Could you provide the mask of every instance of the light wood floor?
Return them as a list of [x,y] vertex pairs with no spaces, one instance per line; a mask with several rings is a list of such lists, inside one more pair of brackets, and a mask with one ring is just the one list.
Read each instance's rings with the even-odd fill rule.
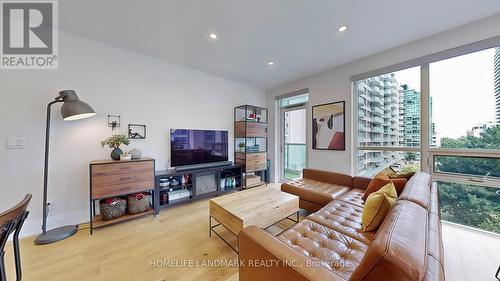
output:
[[[91,237],[87,229],[82,229],[75,236],[54,244],[39,246],[33,244],[34,237],[22,239],[21,245],[24,281],[52,281],[91,280],[114,281],[207,280],[238,281],[238,267],[210,267],[202,266],[204,261],[222,260],[237,261],[237,255],[216,236],[208,237],[208,199],[168,209],[162,210],[157,218],[148,217],[96,230]],[[494,280],[493,275],[500,262],[500,238],[484,235],[443,224],[443,231],[447,280],[459,281]],[[9,280],[13,280],[14,272],[11,243],[7,245],[6,261]],[[276,227],[268,229],[272,233],[277,233],[282,229],[290,226],[291,222],[285,221]],[[170,260],[184,261],[193,265],[184,266],[180,264],[165,264]],[[225,230],[224,237],[237,241]],[[150,266],[155,260],[161,266]],[[271,188],[279,188],[275,183]]]
[[498,281],[494,276],[500,265],[500,236],[486,234],[455,226],[451,224],[443,223],[443,241],[445,252],[445,258],[446,280],[482,281]]

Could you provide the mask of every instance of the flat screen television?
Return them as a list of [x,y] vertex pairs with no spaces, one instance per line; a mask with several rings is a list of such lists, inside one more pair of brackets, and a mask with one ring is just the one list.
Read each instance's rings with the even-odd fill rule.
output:
[[202,130],[180,129],[171,129],[170,133],[171,165],[173,167],[218,162],[228,161],[228,131],[212,130]]

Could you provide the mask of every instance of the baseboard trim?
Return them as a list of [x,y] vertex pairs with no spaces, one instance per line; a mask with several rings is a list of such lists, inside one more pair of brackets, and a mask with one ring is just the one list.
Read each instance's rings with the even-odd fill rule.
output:
[[[62,226],[67,225],[78,225],[85,224],[89,222],[88,209],[83,209],[81,210],[77,210],[66,213],[51,215],[47,218],[47,229],[51,229]],[[21,230],[20,234],[20,238],[25,238],[36,235],[41,234],[42,218],[34,218],[32,219],[28,216]],[[12,236],[8,239],[11,240]]]

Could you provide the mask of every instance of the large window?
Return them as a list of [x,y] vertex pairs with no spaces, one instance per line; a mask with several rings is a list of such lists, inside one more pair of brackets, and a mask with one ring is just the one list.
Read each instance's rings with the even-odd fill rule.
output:
[[421,105],[420,74],[420,67],[412,68],[359,80],[355,83],[358,99],[358,146],[357,165],[358,173],[364,175],[372,175],[385,169],[390,168],[394,170],[414,171],[420,169],[420,156],[417,149],[420,145],[420,109]]
[[[495,95],[495,78],[500,84],[499,61],[495,61],[495,54],[500,52],[498,47],[477,52],[432,63],[429,66],[431,109],[430,121],[434,124],[431,128],[437,135],[436,141],[432,143],[432,147],[450,148],[489,149],[500,149],[499,139],[495,140],[482,135],[492,134],[496,125],[495,98],[500,103],[498,96],[500,92],[497,84],[497,95]],[[495,75],[495,62],[496,62],[497,71]]]
[[357,78],[354,82],[354,92],[357,102],[357,144],[355,154],[357,173],[370,176],[389,168],[401,171],[412,171],[420,169],[431,173],[434,180],[438,182],[442,215],[443,220],[500,234],[500,140],[500,47],[490,47],[500,45],[497,38],[496,41],[477,43],[458,49],[419,59],[419,66],[377,75],[369,75],[362,79]]
[[440,195],[441,215],[443,220],[492,232],[500,233],[500,207],[499,198],[497,192],[499,189],[485,186],[441,181],[438,181],[438,187]]

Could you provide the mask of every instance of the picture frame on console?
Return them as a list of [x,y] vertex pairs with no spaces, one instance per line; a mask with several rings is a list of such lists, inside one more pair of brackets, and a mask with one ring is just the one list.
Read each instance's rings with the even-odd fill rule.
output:
[[317,150],[336,150],[345,151],[345,101],[338,101],[340,102],[335,102],[312,106],[312,149]]

